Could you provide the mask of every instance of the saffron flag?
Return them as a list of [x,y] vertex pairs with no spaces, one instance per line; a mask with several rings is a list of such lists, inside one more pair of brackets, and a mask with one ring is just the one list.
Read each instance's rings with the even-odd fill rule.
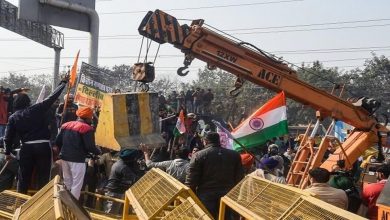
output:
[[72,87],[74,86],[76,80],[77,72],[77,67],[78,61],[80,50],[79,50],[75,58],[74,63],[71,69],[69,82],[69,86]]
[[[274,137],[278,137],[288,133],[288,129],[286,109],[286,102],[284,92],[281,92],[273,98],[266,103],[244,121],[236,128],[232,132],[233,137],[243,145],[247,148],[257,147],[265,144],[267,140],[271,139]],[[238,144],[234,143],[233,150],[241,150],[241,148]]]
[[182,109],[179,114],[179,116],[177,120],[176,125],[173,132],[175,137],[185,133],[186,131],[185,125],[184,112]]

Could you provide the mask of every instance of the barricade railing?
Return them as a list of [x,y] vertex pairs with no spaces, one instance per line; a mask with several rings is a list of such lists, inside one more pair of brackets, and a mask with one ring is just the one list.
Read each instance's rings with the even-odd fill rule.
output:
[[18,208],[23,204],[30,198],[32,198],[30,196],[15,192],[7,190],[6,190],[0,193],[0,219],[12,219],[15,212],[17,208]]
[[284,219],[300,219],[333,220],[341,220],[352,219],[354,220],[365,219],[360,216],[354,214],[313,197],[313,195],[300,189],[286,185],[274,183],[251,174],[247,176],[226,195],[221,200],[219,220],[225,219],[227,207],[229,207],[246,219],[250,220],[259,219],[269,220]]
[[69,191],[65,190],[63,185],[60,181],[60,177],[56,175],[56,177],[35,194],[16,210],[13,217],[14,220],[28,220],[35,219],[33,220],[50,219],[56,220],[65,219],[69,220],[84,219],[91,219],[91,218],[84,208],[78,205],[78,201],[73,197]]
[[[165,172],[159,169],[154,168],[149,171],[128,190],[126,191],[123,218],[125,220],[133,219],[137,217],[140,219],[212,219],[212,217],[190,188],[181,183]],[[129,209],[133,209],[137,216],[131,215]]]

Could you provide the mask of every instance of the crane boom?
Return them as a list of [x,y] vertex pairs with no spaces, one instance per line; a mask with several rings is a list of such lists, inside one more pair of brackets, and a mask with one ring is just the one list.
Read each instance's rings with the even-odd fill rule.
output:
[[[327,116],[337,120],[341,120],[355,127],[355,129],[348,138],[327,160],[323,161],[325,151],[334,139],[328,136],[324,138],[320,146],[315,147],[310,138],[306,139],[306,144],[302,144],[300,148],[302,152],[298,152],[288,177],[289,183],[294,184],[301,180],[300,187],[304,187],[307,182],[307,171],[312,168],[320,166],[331,170],[332,166],[341,160],[347,161],[345,168],[350,168],[352,165],[365,150],[374,144],[380,146],[386,139],[388,131],[385,126],[381,125],[372,114],[375,107],[369,106],[363,104],[357,105],[344,100],[323,90],[317,88],[299,79],[295,70],[252,45],[248,43],[239,42],[232,38],[221,34],[203,26],[203,20],[194,20],[191,25],[180,25],[176,18],[160,10],[154,12],[149,11],[141,23],[138,30],[140,34],[161,44],[168,43],[172,44],[185,54],[184,67],[179,68],[178,75],[184,75],[183,70],[187,68],[195,58],[206,62],[209,68],[217,67],[235,75],[240,79],[245,79],[251,82],[277,92],[284,91],[286,96],[311,107],[320,112],[322,117]],[[300,175],[299,180],[295,176]]]
[[202,26],[202,20],[195,21],[191,26],[183,25],[182,27],[177,21],[177,19],[157,9],[155,12],[149,12],[142,22],[139,28],[140,34],[157,42],[162,43],[171,43],[183,51],[186,55],[186,61],[188,64],[195,58],[207,62],[209,66],[214,66],[229,72],[237,76],[267,88],[276,92],[284,91],[286,96],[303,104],[308,105],[319,111],[325,116],[329,116],[336,119],[341,120],[359,129],[368,131],[377,123],[367,110],[359,106],[355,106],[351,103],[327,92],[317,88],[297,78],[295,70],[291,69],[287,65],[250,48],[211,30]]

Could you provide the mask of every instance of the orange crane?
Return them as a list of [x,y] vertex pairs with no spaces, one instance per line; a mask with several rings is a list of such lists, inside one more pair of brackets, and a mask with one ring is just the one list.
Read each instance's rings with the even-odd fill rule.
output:
[[[140,24],[138,31],[143,36],[161,44],[168,43],[172,44],[185,54],[184,67],[178,68],[178,74],[184,77],[188,72],[184,72],[195,58],[206,62],[209,69],[219,68],[238,76],[235,85],[235,89],[231,91],[231,95],[236,95],[244,80],[248,80],[255,84],[260,85],[276,92],[284,91],[286,96],[311,107],[317,110],[317,121],[311,134],[307,131],[305,136],[301,142],[299,149],[290,169],[287,179],[288,183],[302,188],[306,187],[308,180],[308,170],[317,167],[322,167],[331,171],[333,166],[343,161],[346,169],[351,168],[353,163],[360,157],[366,149],[374,145],[381,147],[382,143],[386,144],[386,139],[389,132],[373,115],[380,103],[372,99],[363,98],[354,103],[344,100],[339,97],[317,88],[299,79],[295,71],[286,64],[276,59],[260,49],[249,43],[241,42],[205,27],[203,19],[192,21],[191,25],[180,25],[176,18],[160,10],[149,11]],[[344,143],[338,142],[330,133],[336,120],[341,120],[355,127]],[[331,117],[333,121],[319,146],[314,146],[314,136],[320,125],[320,120],[325,117]],[[323,159],[326,149],[331,146],[339,145],[338,149],[325,160]]]

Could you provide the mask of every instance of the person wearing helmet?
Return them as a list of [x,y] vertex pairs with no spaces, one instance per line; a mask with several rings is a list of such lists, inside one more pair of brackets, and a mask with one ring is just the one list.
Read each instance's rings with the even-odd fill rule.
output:
[[[76,112],[78,108],[78,107],[74,102],[74,96],[71,94],[64,96],[64,102],[59,105],[56,111],[57,121],[58,128],[59,127],[61,127],[61,125],[67,122],[71,121],[75,121],[77,118]],[[64,111],[65,102],[67,102],[66,106],[66,110]]]

